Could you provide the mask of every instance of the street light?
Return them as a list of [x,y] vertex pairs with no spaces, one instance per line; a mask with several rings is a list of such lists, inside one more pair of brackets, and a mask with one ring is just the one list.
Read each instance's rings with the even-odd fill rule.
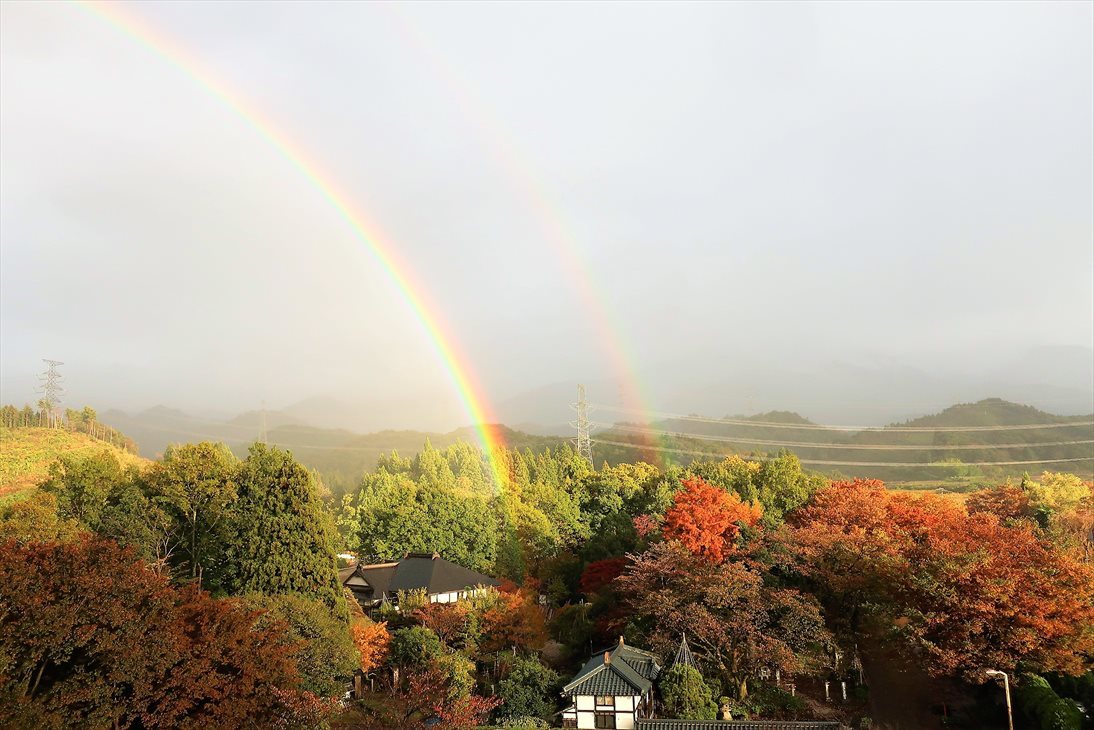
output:
[[986,674],[989,676],[999,676],[1003,678],[1004,684],[1007,708],[1009,730],[1014,730],[1009,685],[1009,679],[1007,673],[997,670],[986,670]]

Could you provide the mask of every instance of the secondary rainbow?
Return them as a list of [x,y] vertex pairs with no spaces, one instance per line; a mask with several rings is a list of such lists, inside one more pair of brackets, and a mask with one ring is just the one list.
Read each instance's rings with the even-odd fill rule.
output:
[[414,314],[453,385],[460,401],[475,429],[498,486],[505,484],[506,476],[497,452],[504,445],[478,381],[474,376],[466,357],[457,347],[436,307],[430,300],[425,287],[415,279],[409,266],[400,259],[394,247],[384,237],[376,223],[351,204],[350,197],[339,189],[332,176],[280,131],[273,122],[263,117],[240,96],[205,70],[199,61],[116,5],[95,0],[76,0],[77,5],[89,10],[163,58],[245,121],[303,175],[307,178],[348,225],[373,259],[382,268],[402,299]]
[[[407,44],[415,47],[432,72],[458,100],[460,109],[480,131],[484,146],[497,161],[507,177],[531,209],[564,272],[566,281],[575,289],[596,328],[597,342],[615,377],[622,386],[623,406],[642,414],[643,421],[648,421],[653,411],[649,397],[638,376],[633,354],[624,334],[625,328],[604,295],[605,287],[599,283],[560,204],[554,201],[525,153],[467,81],[443,55],[427,34],[393,3],[380,3],[376,7],[385,13],[400,28]],[[654,435],[636,435],[641,445],[651,447],[643,450],[643,456],[665,469],[670,461]]]

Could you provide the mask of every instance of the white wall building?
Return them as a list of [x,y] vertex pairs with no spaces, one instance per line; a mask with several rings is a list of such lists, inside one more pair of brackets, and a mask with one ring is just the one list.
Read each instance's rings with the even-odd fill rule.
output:
[[562,691],[563,696],[573,698],[573,704],[562,712],[564,728],[634,730],[638,718],[652,717],[653,705],[653,682],[659,676],[661,668],[655,655],[626,645],[621,636],[618,644],[593,656]]

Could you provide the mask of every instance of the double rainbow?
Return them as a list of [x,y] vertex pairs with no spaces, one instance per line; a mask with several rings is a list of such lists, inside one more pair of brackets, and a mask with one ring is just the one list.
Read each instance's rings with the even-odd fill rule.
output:
[[92,0],[78,0],[77,4],[91,11],[164,59],[238,115],[303,175],[307,178],[351,229],[367,251],[385,273],[426,334],[433,350],[442,363],[477,434],[497,485],[505,485],[507,476],[500,454],[504,441],[467,359],[448,335],[438,309],[430,300],[425,287],[419,282],[374,221],[352,206],[349,196],[339,189],[332,176],[266,118],[204,68],[199,61],[165,36],[156,32],[116,5]]
[[[101,0],[75,0],[79,3],[164,59],[239,116],[314,185],[341,218],[345,220],[371,257],[379,264],[425,332],[432,347],[441,362],[478,437],[497,485],[506,484],[508,474],[501,453],[505,441],[465,354],[459,350],[427,292],[375,223],[351,204],[349,195],[340,190],[332,175],[268,119],[204,67],[197,58],[120,7]],[[516,146],[458,73],[442,59],[425,36],[397,12],[392,13],[436,73],[465,102],[461,108],[479,110],[472,120],[493,143],[489,148],[495,154],[508,178],[527,200],[572,285],[593,317],[602,351],[621,384],[623,400],[629,408],[643,413],[649,411],[621,334],[623,330],[603,300],[593,275],[562,215]],[[661,463],[663,456],[656,449],[646,449],[643,454]]]

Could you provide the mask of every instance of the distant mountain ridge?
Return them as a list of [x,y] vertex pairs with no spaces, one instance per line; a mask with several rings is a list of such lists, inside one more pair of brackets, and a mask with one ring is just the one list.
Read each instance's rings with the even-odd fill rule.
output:
[[[809,468],[836,474],[853,474],[901,481],[959,476],[1018,474],[1028,471],[1061,470],[1094,474],[1094,414],[1083,416],[1057,416],[1026,405],[1013,403],[997,398],[989,398],[977,402],[950,406],[939,413],[885,426],[853,431],[851,427],[828,428],[814,423],[798,414],[786,411],[723,419],[663,419],[643,428],[621,422],[597,432],[598,451],[611,461],[639,458],[685,464],[705,453],[714,458],[724,454],[773,455],[785,449],[797,454]],[[1061,427],[966,431],[908,431],[903,429],[985,428],[1056,425]],[[1020,463],[973,467],[968,462],[1044,462],[1026,464]],[[811,426],[802,430],[793,426]]]
[[[687,463],[705,453],[713,458],[732,453],[759,455],[773,454],[787,447],[811,467],[823,471],[906,480],[971,471],[958,465],[937,466],[938,462],[1021,461],[1055,458],[1083,458],[1077,462],[1060,462],[1059,467],[1086,473],[1094,471],[1094,447],[1088,444],[1049,445],[1053,442],[1094,440],[1094,427],[1081,424],[1094,420],[1094,416],[1059,416],[1028,406],[991,397],[974,403],[956,404],[934,414],[863,431],[831,430],[798,413],[784,410],[718,419],[663,419],[647,423],[621,422],[594,432],[594,461],[616,463],[640,459],[656,463]],[[457,441],[479,443],[475,429],[466,427],[446,432],[388,429],[365,434],[346,429],[304,425],[282,412],[268,410],[266,439],[292,451],[301,461],[335,484],[355,482],[363,472],[373,469],[380,454],[394,450],[412,457],[427,440],[441,448]],[[221,440],[241,455],[260,436],[261,412],[249,412],[223,422],[191,417],[181,411],[160,406],[131,416],[110,410],[101,418],[136,439],[144,455],[156,455],[169,443],[202,440]],[[500,430],[512,447],[557,448],[570,441],[570,434],[538,435],[502,426]],[[904,433],[893,429],[1003,426],[1072,423],[1059,428],[1019,431]],[[887,463],[923,462],[924,467],[844,467],[815,463],[824,461]],[[1020,448],[1008,446],[1015,443],[1030,444]],[[1035,470],[1014,468],[1007,473]],[[988,470],[1003,473],[1008,469]]]

